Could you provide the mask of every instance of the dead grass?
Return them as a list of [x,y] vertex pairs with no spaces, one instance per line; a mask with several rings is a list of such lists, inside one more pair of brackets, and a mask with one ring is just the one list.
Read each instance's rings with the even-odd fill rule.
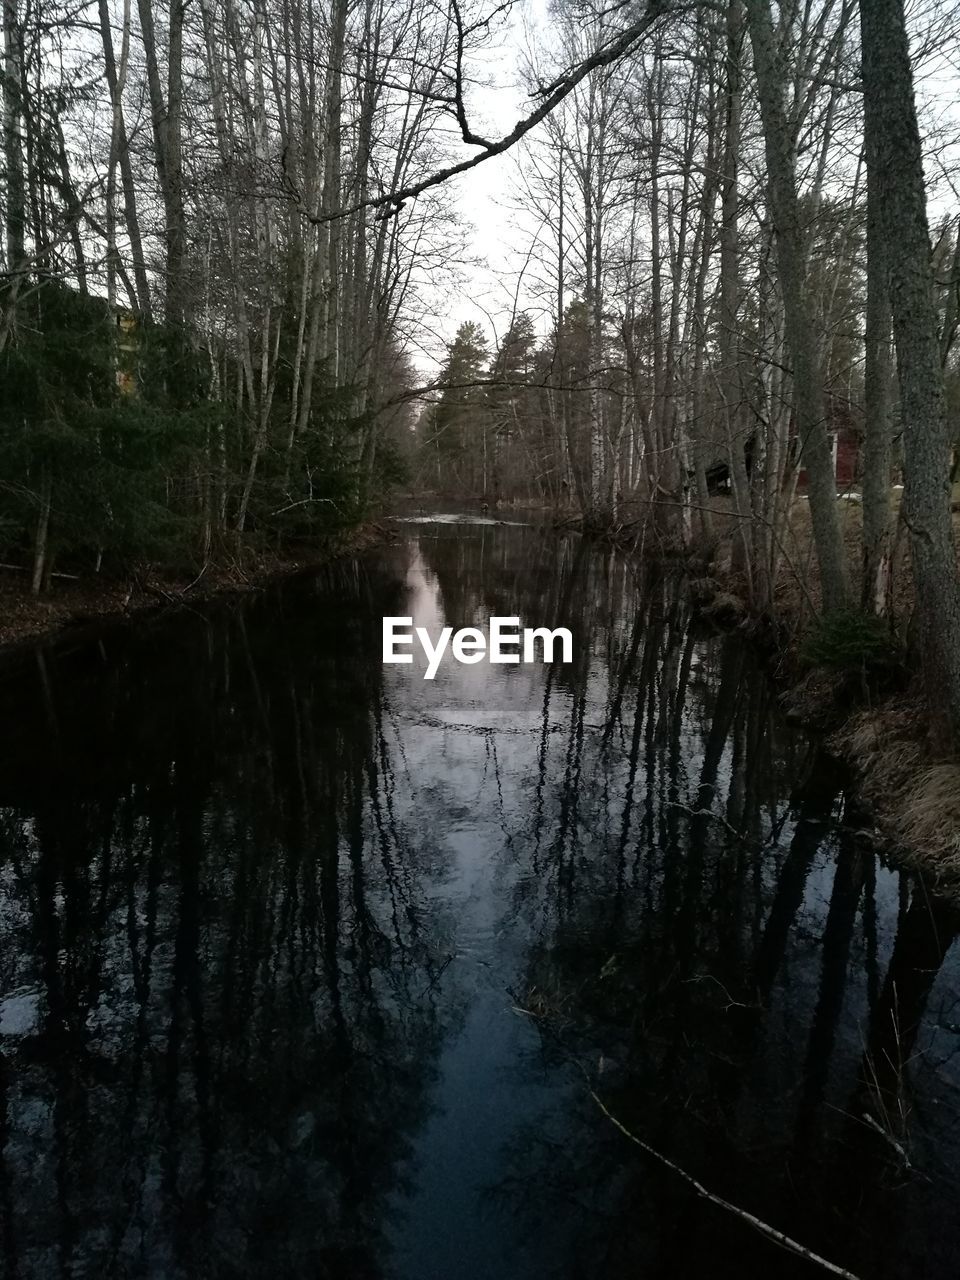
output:
[[939,861],[954,874],[960,876],[960,762],[948,761],[925,768],[916,781],[911,795],[907,798],[900,823],[904,840],[935,851]]
[[722,589],[717,591],[708,602],[703,605],[701,612],[704,616],[709,617],[723,627],[735,627],[743,621],[747,614],[747,610],[742,598],[736,594]]
[[849,679],[846,673],[822,668],[815,668],[804,672],[795,682],[791,681],[782,697],[782,703],[790,719],[799,723],[811,730],[825,732],[837,727],[845,716],[844,706],[849,706],[848,684]]
[[925,871],[954,894],[960,893],[960,760],[931,760],[927,740],[928,716],[921,698],[905,695],[891,699],[877,708],[855,714],[829,739],[831,748],[851,764],[857,776],[859,797],[869,805],[879,829],[902,859]]
[[[923,871],[952,897],[960,897],[960,759],[939,760],[932,757],[929,742],[929,716],[921,693],[890,697],[874,708],[854,713],[830,740],[832,748],[851,766],[857,778],[857,795],[869,805],[879,830],[902,861]],[[915,606],[910,568],[908,540],[901,529],[894,565],[892,625],[903,637]],[[846,503],[841,515],[852,583],[859,582],[862,530],[862,510],[858,504]],[[808,504],[801,503],[792,517],[797,544],[814,551]],[[953,515],[960,549],[960,512]]]

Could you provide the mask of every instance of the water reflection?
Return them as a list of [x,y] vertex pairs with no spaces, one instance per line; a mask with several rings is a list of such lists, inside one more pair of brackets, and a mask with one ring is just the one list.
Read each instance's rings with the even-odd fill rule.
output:
[[[883,865],[841,823],[840,779],[778,718],[773,692],[739,641],[699,635],[667,582],[638,582],[624,561],[528,527],[437,525],[412,530],[398,546],[260,596],[26,653],[0,683],[7,732],[0,747],[0,1047],[2,1051],[0,1230],[9,1275],[440,1277],[801,1274],[811,1270],[707,1205],[629,1144],[590,1101],[590,1086],[627,1125],[718,1191],[864,1277],[956,1274],[958,971],[956,913]],[[494,613],[573,630],[574,662],[546,667],[443,664],[433,683],[414,667],[380,666],[380,618],[410,613],[418,626],[472,625]]]

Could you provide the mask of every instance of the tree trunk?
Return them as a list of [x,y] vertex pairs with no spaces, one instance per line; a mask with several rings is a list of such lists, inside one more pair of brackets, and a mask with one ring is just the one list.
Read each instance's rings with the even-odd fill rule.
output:
[[725,114],[721,201],[720,255],[720,333],[719,337],[720,391],[723,404],[732,492],[737,523],[732,552],[732,567],[746,577],[753,595],[753,569],[750,545],[750,501],[743,442],[740,432],[742,398],[738,346],[739,281],[739,171],[741,120],[741,52],[743,17],[741,0],[729,0],[726,21],[726,49],[724,82]]
[[151,107],[157,174],[165,213],[165,254],[166,260],[165,323],[174,330],[174,340],[178,346],[186,319],[187,304],[184,275],[186,240],[182,163],[182,50],[184,7],[183,0],[171,0],[167,68],[167,95],[165,101],[161,79],[153,17],[153,0],[138,0],[138,6]]
[[936,739],[942,747],[960,742],[960,584],[950,502],[948,429],[935,306],[921,144],[915,109],[912,74],[902,0],[870,0],[860,6],[865,108],[871,137],[877,141],[872,160],[877,173],[899,379],[904,458],[904,513],[910,536],[917,611],[923,646],[923,663]]
[[33,596],[40,594],[48,575],[49,561],[48,562],[49,529],[51,510],[52,488],[51,478],[47,467],[43,465],[41,473],[41,486],[38,517],[35,538],[31,588]]
[[889,612],[892,581],[890,472],[891,466],[891,421],[890,386],[892,374],[891,319],[886,257],[881,222],[882,190],[876,160],[872,113],[866,127],[867,175],[867,288],[865,330],[865,427],[862,489],[863,505],[863,565],[861,601],[864,610],[882,616]]
[[25,197],[23,163],[22,114],[22,34],[19,21],[17,0],[3,0],[4,67],[3,88],[3,125],[6,180],[5,213],[5,243],[7,272],[12,273],[21,268],[25,254]]
[[118,72],[113,42],[110,13],[107,0],[99,0],[99,18],[104,57],[105,72],[114,112],[110,164],[119,163],[123,201],[124,220],[130,244],[135,291],[139,313],[147,323],[151,318],[151,302],[136,201],[136,191],[122,104],[130,31],[130,9],[129,0],[124,5],[122,72]]
[[823,398],[816,352],[817,348],[806,285],[804,240],[796,181],[796,144],[784,110],[783,98],[787,82],[786,69],[776,44],[768,0],[746,0],[748,27],[752,45],[765,144],[770,212],[776,239],[779,282],[784,308],[785,336],[791,360],[796,425],[808,477],[811,517],[820,573],[823,607],[829,611],[845,607],[849,598],[848,574],[837,506],[835,478],[831,447],[826,427]]

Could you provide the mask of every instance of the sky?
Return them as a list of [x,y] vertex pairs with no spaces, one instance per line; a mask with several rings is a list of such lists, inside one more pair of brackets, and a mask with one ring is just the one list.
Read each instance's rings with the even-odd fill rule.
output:
[[[501,331],[513,305],[512,252],[525,247],[524,228],[518,233],[517,213],[509,207],[510,186],[521,154],[516,150],[493,158],[453,180],[453,197],[464,224],[466,251],[461,267],[465,285],[452,296],[445,292],[437,300],[432,335],[427,336],[416,358],[417,365],[432,376],[444,354],[443,344],[451,339],[463,321],[479,322],[492,341]],[[491,139],[505,136],[531,109],[531,101],[520,79],[524,49],[541,39],[547,20],[547,0],[517,0],[482,61],[472,67],[488,83],[471,86],[468,102],[470,126]],[[455,141],[453,160],[468,158],[477,150]]]
[[[419,350],[410,354],[428,379],[435,376],[458,326],[467,320],[479,322],[493,345],[509,321],[513,307],[518,262],[537,232],[534,220],[525,222],[510,195],[523,154],[523,144],[507,153],[490,159],[452,181],[450,192],[464,224],[465,253],[460,267],[464,285],[452,294],[446,285],[439,291]],[[912,28],[915,84],[925,149],[928,186],[928,212],[934,237],[946,218],[955,218],[960,200],[960,25],[960,8],[951,0],[908,0],[908,19]],[[481,59],[471,58],[468,70],[481,82],[469,86],[468,121],[479,132],[492,139],[506,135],[533,107],[521,77],[527,50],[543,56],[552,35],[547,0],[515,0]],[[460,161],[476,152],[451,133],[451,161]]]

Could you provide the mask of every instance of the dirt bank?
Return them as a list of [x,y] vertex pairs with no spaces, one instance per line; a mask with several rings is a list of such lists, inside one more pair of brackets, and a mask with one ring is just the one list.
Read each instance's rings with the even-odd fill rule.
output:
[[134,616],[193,603],[224,593],[250,591],[275,580],[300,573],[342,556],[397,536],[383,524],[371,523],[281,552],[244,552],[243,556],[211,564],[191,576],[146,568],[122,580],[94,574],[79,577],[57,575],[49,592],[39,596],[30,594],[27,574],[9,566],[0,566],[0,655],[33,640],[106,618]]

